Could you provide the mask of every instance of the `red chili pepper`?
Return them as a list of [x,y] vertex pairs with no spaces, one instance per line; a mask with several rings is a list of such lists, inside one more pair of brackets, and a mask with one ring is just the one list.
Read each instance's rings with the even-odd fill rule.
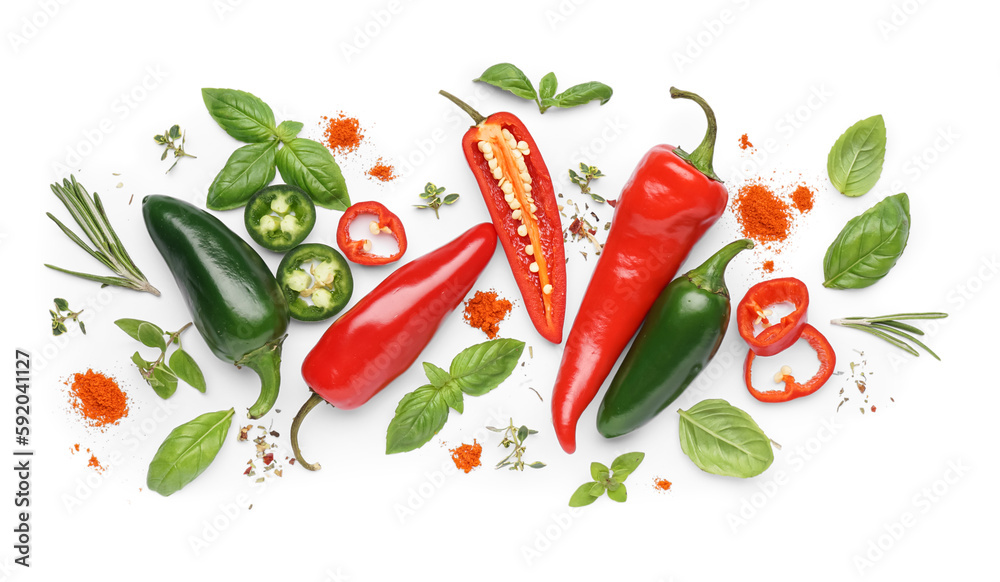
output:
[[303,461],[298,445],[298,429],[305,415],[322,400],[342,409],[352,409],[362,405],[408,369],[431,339],[444,318],[460,304],[492,257],[496,247],[496,233],[491,224],[481,223],[444,246],[404,265],[395,271],[346,313],[333,323],[302,362],[302,376],[312,393],[293,420],[291,431],[292,448],[301,465],[312,470],[320,467]]
[[561,343],[566,305],[566,282],[564,245],[560,215],[550,177],[537,145],[521,121],[511,113],[501,112],[485,117],[452,95],[440,92],[469,114],[476,123],[463,136],[462,147],[468,163],[477,181],[522,296],[526,310],[534,326],[545,339],[557,344]]
[[[807,320],[807,311],[809,303],[808,289],[802,281],[792,277],[764,281],[751,287],[737,307],[737,323],[739,332],[755,354],[761,356],[769,356],[779,353],[797,341]],[[793,304],[795,309],[775,324],[770,324],[767,317],[771,312],[766,308],[785,302]],[[758,334],[754,334],[755,323],[763,323],[766,327]]]
[[[394,262],[400,259],[406,251],[407,241],[404,228],[399,218],[381,203],[374,201],[364,201],[356,203],[348,208],[340,218],[337,231],[337,242],[347,259],[355,263],[363,265],[382,265]],[[398,248],[397,252],[389,256],[371,254],[372,243],[369,239],[357,240],[352,239],[350,232],[350,226],[360,215],[374,215],[378,221],[371,221],[369,228],[372,235],[383,234],[390,234],[395,238]]]
[[669,145],[656,145],[642,159],[624,188],[617,205],[608,237],[567,340],[552,399],[553,420],[556,434],[564,450],[570,454],[575,450],[575,427],[584,410],[594,398],[624,349],[639,327],[656,298],[671,280],[695,243],[722,214],[727,204],[727,191],[711,168],[716,132],[715,116],[709,106],[697,95],[671,88],[671,97],[692,99],[702,107],[708,119],[708,129],[702,143],[690,154]]
[[749,350],[744,365],[745,383],[750,393],[757,399],[763,402],[784,402],[814,393],[827,382],[832,375],[836,365],[836,355],[829,341],[817,330],[809,324],[804,324],[800,338],[805,339],[816,352],[820,365],[819,369],[815,375],[804,384],[799,384],[791,373],[783,373],[780,379],[785,385],[784,390],[760,391],[754,388],[752,384],[752,366],[756,356],[753,350]]

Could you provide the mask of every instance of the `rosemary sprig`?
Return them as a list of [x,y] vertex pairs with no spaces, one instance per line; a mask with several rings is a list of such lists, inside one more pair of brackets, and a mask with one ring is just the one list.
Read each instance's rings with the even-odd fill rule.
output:
[[947,313],[939,312],[925,312],[921,313],[904,313],[870,317],[848,317],[832,320],[832,324],[868,332],[915,356],[919,356],[919,352],[910,343],[922,348],[940,362],[940,357],[915,336],[925,335],[923,331],[912,325],[903,322],[903,320],[918,320],[941,319],[947,317]]
[[71,175],[69,180],[64,179],[62,185],[56,183],[51,185],[52,191],[63,203],[77,224],[93,244],[93,248],[67,227],[51,213],[46,213],[69,238],[89,254],[118,275],[117,277],[96,275],[73,271],[47,264],[45,266],[58,271],[86,279],[102,283],[102,286],[113,285],[140,291],[144,291],[159,296],[160,292],[151,285],[132,260],[111,225],[98,195],[94,193],[93,198],[77,180]]

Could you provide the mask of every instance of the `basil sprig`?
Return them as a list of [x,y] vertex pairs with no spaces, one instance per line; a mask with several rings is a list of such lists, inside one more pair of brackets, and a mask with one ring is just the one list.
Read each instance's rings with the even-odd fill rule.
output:
[[591,462],[591,476],[593,480],[578,487],[568,502],[571,507],[579,507],[588,505],[594,502],[606,492],[609,498],[617,502],[625,502],[627,498],[627,492],[624,482],[631,473],[637,468],[644,458],[644,452],[633,452],[620,455],[612,463],[610,468],[598,462]]
[[876,115],[858,122],[851,126],[837,139],[828,156],[828,173],[831,181],[837,190],[850,197],[860,196],[868,192],[877,182],[882,172],[886,150],[886,128],[882,115]]
[[538,92],[523,71],[511,63],[501,63],[490,67],[474,80],[492,85],[512,93],[521,98],[535,101],[541,114],[551,107],[566,108],[578,106],[593,100],[599,100],[602,106],[612,98],[613,90],[608,85],[598,82],[591,82],[575,85],[556,95],[557,81],[555,74],[550,72],[541,79]]
[[906,247],[910,226],[909,200],[905,192],[886,198],[862,214],[850,220],[827,250],[824,260],[824,287],[839,289],[858,289],[872,285],[885,276],[896,263]]
[[699,402],[686,411],[680,409],[680,442],[683,452],[703,471],[718,475],[747,478],[759,475],[771,465],[774,459],[771,441],[750,416],[744,411],[720,399],[710,399]]
[[276,125],[272,109],[259,98],[247,92],[230,89],[204,88],[202,92],[203,100],[210,115],[231,137],[249,144],[236,150],[210,186],[206,204],[212,210],[225,210],[244,206],[253,194],[270,183],[275,178],[277,168],[286,183],[297,186],[307,192],[318,206],[345,211],[350,204],[347,188],[339,167],[329,150],[317,142],[297,137],[304,124],[288,120]]
[[422,386],[404,396],[397,406],[394,417],[388,426],[386,438],[386,453],[390,454],[414,450],[424,445],[443,428],[448,418],[450,408],[461,414],[464,410],[463,393],[472,396],[481,396],[493,390],[509,377],[521,357],[525,344],[519,340],[501,338],[475,345],[464,350],[454,358],[448,371],[429,363],[423,363],[424,370],[430,383]]
[[232,409],[204,414],[189,422],[176,427],[167,437],[155,454],[149,466],[147,474],[147,484],[148,488],[167,497],[179,490],[199,476],[212,462],[221,448],[230,427],[234,413]]

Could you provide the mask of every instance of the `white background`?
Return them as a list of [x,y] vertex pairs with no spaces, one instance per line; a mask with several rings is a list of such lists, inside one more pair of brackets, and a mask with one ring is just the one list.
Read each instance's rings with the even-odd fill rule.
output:
[[[3,578],[171,579],[177,574],[308,580],[587,578],[676,581],[739,578],[916,580],[979,578],[998,542],[995,450],[997,286],[996,198],[997,54],[994,2],[851,1],[823,5],[788,1],[641,2],[284,2],[280,6],[259,0],[151,3],[18,0],[3,5],[5,219],[0,222],[0,248],[5,274],[3,426],[13,427],[13,350],[18,346],[34,353],[31,569],[13,565],[14,473],[1,472]],[[318,138],[320,117],[343,111],[362,120],[367,143],[356,156],[340,159],[353,200],[378,199],[400,214],[410,237],[409,261],[489,217],[458,146],[468,121],[436,91],[447,88],[484,112],[513,111],[529,126],[561,191],[582,202],[564,174],[581,161],[596,163],[607,175],[594,188],[612,199],[648,147],[663,142],[693,149],[705,129],[698,107],[667,98],[670,85],[699,92],[713,104],[721,124],[715,166],[733,193],[745,178],[768,177],[779,187],[803,182],[816,190],[816,204],[777,257],[777,275],[799,276],[812,290],[811,320],[831,339],[846,373],[811,397],[778,406],[753,401],[741,383],[743,344],[732,328],[712,369],[714,374],[640,432],[609,442],[594,431],[596,401],[580,421],[578,453],[564,455],[552,434],[548,402],[561,350],[538,337],[519,304],[500,332],[533,345],[534,356],[494,393],[475,399],[420,451],[385,457],[384,430],[401,396],[424,382],[417,365],[359,410],[315,409],[300,435],[306,455],[324,466],[317,474],[286,466],[284,477],[258,487],[241,474],[254,447],[234,441],[239,414],[225,446],[209,471],[169,499],[145,490],[145,466],[170,429],[204,412],[251,405],[258,380],[215,359],[193,331],[184,340],[209,379],[205,396],[181,385],[166,410],[127,360],[137,345],[111,324],[117,317],[145,318],[172,330],[190,320],[177,289],[141,224],[140,200],[149,193],[169,194],[203,204],[206,188],[237,144],[212,121],[200,100],[201,87],[231,87],[253,92],[271,105],[277,118],[303,121],[306,135]],[[43,261],[93,272],[101,267],[73,246],[43,214],[69,218],[47,187],[63,177],[62,164],[103,197],[113,224],[162,297],[110,289],[43,269]],[[725,399],[746,410],[784,447],[767,473],[746,481],[701,473],[679,450],[675,409],[708,397]],[[822,288],[822,253],[846,221],[899,190],[910,194],[913,226],[906,253],[887,278],[863,292]],[[881,182],[862,198],[845,199],[825,179],[825,154],[848,125],[879,112],[887,120],[888,148]],[[533,104],[470,81],[488,66],[506,61],[519,65],[535,82],[552,69],[563,86],[599,79],[616,90],[610,103],[539,114]],[[931,309],[952,315],[927,335],[944,362],[906,357],[869,336],[826,324],[833,317]],[[128,392],[132,411],[120,425],[96,433],[68,408],[65,378],[89,367],[117,376]],[[632,450],[644,451],[647,459],[628,480],[629,500],[621,505],[604,498],[580,512],[570,512],[566,500],[589,475],[589,464]],[[293,323],[285,347],[279,412],[268,414],[285,458],[290,417],[308,394],[297,368],[327,325]],[[528,441],[528,458],[549,464],[540,471],[493,471],[499,439],[481,429],[511,417],[542,432]],[[486,339],[454,312],[421,357],[444,367],[460,349]],[[56,295],[86,309],[88,335],[49,336],[47,308]],[[187,130],[190,153],[168,176],[152,137],[176,122]],[[727,278],[736,299],[764,276],[757,266],[770,255],[759,249],[736,258]],[[739,234],[729,211],[692,251],[683,273]],[[568,333],[593,265],[570,243]],[[427,180],[462,195],[441,217],[411,207]],[[499,251],[476,286],[519,299],[510,271]],[[483,468],[456,474],[446,449],[475,438],[484,445]],[[848,377],[858,349],[866,353],[872,413],[862,415]],[[372,182],[362,174],[380,155],[408,172],[390,185]],[[393,269],[355,268],[355,302]],[[323,209],[311,240],[331,242],[340,213]],[[109,467],[98,475],[71,444],[90,447]],[[241,211],[218,215],[242,233]],[[758,147],[753,155],[736,147],[742,132]],[[669,494],[653,490],[655,476],[675,483]],[[842,386],[853,399],[836,413]],[[263,252],[272,268],[280,257]]]

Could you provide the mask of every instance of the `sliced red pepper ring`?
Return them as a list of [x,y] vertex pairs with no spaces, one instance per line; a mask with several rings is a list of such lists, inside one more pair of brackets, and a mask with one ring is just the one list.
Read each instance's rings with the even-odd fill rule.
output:
[[820,364],[819,368],[815,375],[804,384],[798,383],[792,374],[783,367],[781,372],[775,376],[777,381],[784,382],[785,386],[783,390],[760,391],[754,388],[752,381],[752,366],[756,356],[753,350],[749,350],[744,365],[745,382],[749,392],[758,400],[764,402],[784,402],[814,393],[832,377],[836,364],[836,355],[829,341],[815,328],[808,324],[803,324],[800,338],[805,339],[815,352]]
[[[348,208],[342,216],[339,222],[337,232],[337,242],[347,259],[358,264],[371,266],[388,264],[398,260],[404,255],[407,247],[407,241],[404,228],[399,218],[381,203],[374,201],[363,201],[355,204]],[[396,252],[390,255],[379,255],[371,253],[372,241],[368,239],[356,240],[352,238],[350,232],[351,224],[362,215],[374,215],[377,219],[369,223],[369,230],[373,235],[388,234],[395,238],[398,248]]]
[[[808,290],[804,282],[792,277],[764,281],[751,287],[737,306],[737,324],[740,335],[747,343],[754,354],[762,356],[769,356],[777,354],[795,343],[799,338],[806,323],[809,300]],[[769,308],[784,302],[794,304],[794,310],[789,314],[781,318],[779,322],[771,324],[767,318],[772,314]],[[766,327],[756,335],[754,331],[756,323],[763,323]]]

